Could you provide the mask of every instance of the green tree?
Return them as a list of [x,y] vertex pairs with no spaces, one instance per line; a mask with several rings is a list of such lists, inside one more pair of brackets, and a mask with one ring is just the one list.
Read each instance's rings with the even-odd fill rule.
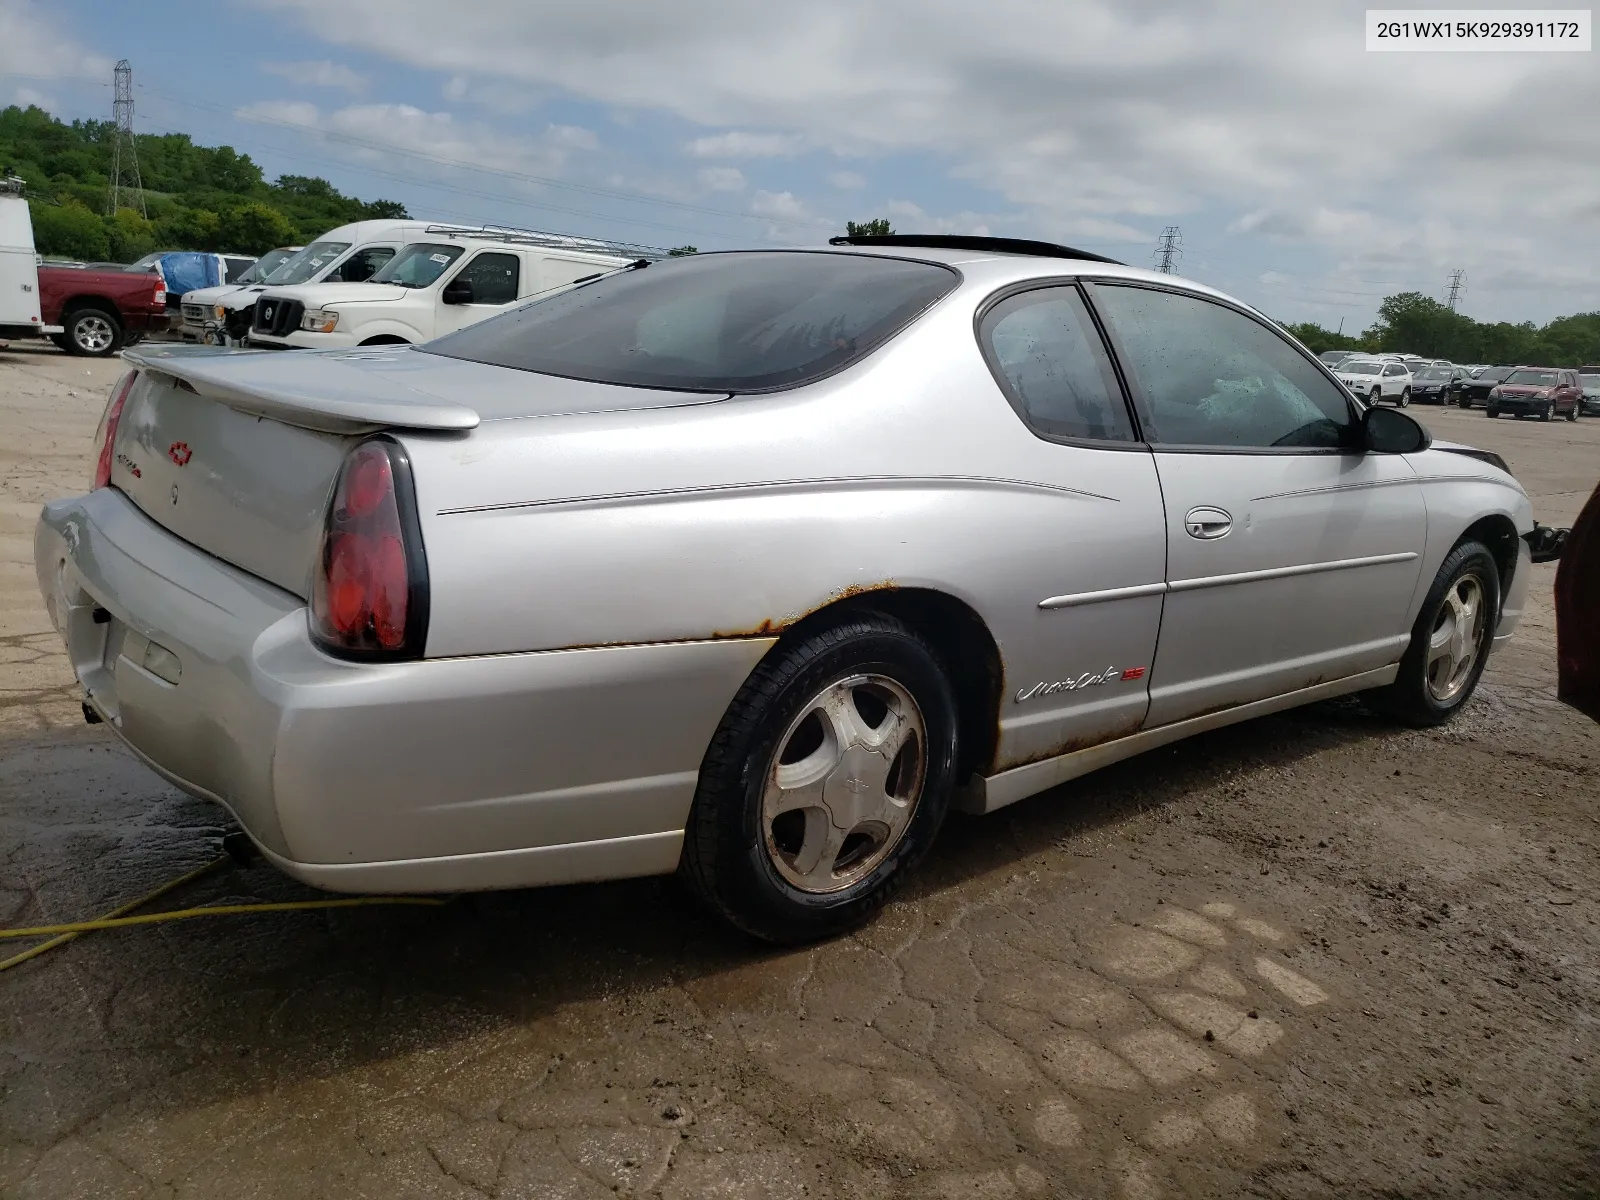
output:
[[132,209],[121,209],[106,223],[110,246],[110,257],[115,261],[132,262],[157,248],[154,223]]
[[264,203],[253,201],[225,211],[221,216],[220,238],[224,248],[241,252],[258,254],[268,249],[292,243],[295,239],[296,229],[287,217],[276,209]]
[[30,200],[29,204],[33,225],[36,250],[42,255],[64,257],[85,261],[104,261],[110,257],[110,241],[104,220],[84,205],[75,202],[57,205]]
[[399,202],[390,200],[380,199],[368,203],[364,206],[363,219],[409,219],[409,214],[405,206]]
[[887,236],[895,233],[888,219],[879,217],[864,222],[846,221],[847,235],[851,237],[872,236]]
[[155,220],[155,233],[158,244],[165,247],[202,250],[215,250],[221,247],[221,218],[217,213],[207,209],[178,207]]

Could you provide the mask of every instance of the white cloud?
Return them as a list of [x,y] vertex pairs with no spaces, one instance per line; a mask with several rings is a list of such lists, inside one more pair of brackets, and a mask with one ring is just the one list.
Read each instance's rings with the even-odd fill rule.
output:
[[[496,172],[549,177],[563,175],[575,154],[591,151],[599,145],[595,133],[577,126],[550,125],[538,136],[510,136],[481,122],[462,120],[447,112],[430,112],[411,105],[382,103],[356,105],[325,112],[309,102],[276,100],[253,103],[236,110],[235,116],[247,121],[296,127],[312,137],[337,143],[340,153],[360,162],[448,180],[464,175],[475,186],[486,186],[481,177],[463,168],[484,167]],[[542,189],[535,181],[497,178],[490,187],[499,192],[508,187],[530,195]]]
[[697,173],[697,180],[709,191],[730,192],[739,191],[745,188],[747,182],[743,173],[739,168],[730,166],[705,167]]
[[702,137],[691,141],[686,148],[689,154],[696,157],[752,158],[791,156],[799,152],[804,140],[795,135],[731,131],[723,134]]
[[829,181],[834,188],[842,190],[853,190],[863,188],[866,183],[865,177],[857,172],[847,171],[836,171],[829,175]]
[[11,96],[18,104],[39,103],[47,99],[47,94],[30,85],[41,80],[86,80],[109,84],[114,63],[106,56],[90,52],[59,26],[56,8],[22,0],[0,0],[0,83],[9,75],[25,77],[30,83],[19,84]]
[[260,64],[264,72],[281,77],[299,86],[342,89],[357,94],[364,92],[370,84],[368,78],[347,65],[326,60],[313,61],[267,62]]
[[[1198,214],[1238,213],[1236,243],[1393,267],[1431,278],[1442,254],[1473,273],[1482,299],[1499,255],[1512,245],[1527,263],[1568,263],[1600,281],[1594,173],[1600,158],[1600,78],[1586,54],[1379,55],[1363,50],[1360,9],[1343,0],[1242,0],[1202,6],[1170,0],[991,0],[979,21],[969,0],[821,0],[803,7],[694,0],[664,10],[613,0],[555,7],[512,0],[480,0],[473,22],[439,22],[433,0],[264,0],[301,16],[308,34],[432,70],[559,92],[621,111],[667,114],[708,130],[687,147],[693,157],[757,158],[826,149],[870,162],[892,155],[920,156],[1025,211],[1035,236],[1116,241]],[[1572,309],[1600,304],[1600,284],[1565,284],[1543,302]],[[1265,263],[1242,268],[1252,282]]]

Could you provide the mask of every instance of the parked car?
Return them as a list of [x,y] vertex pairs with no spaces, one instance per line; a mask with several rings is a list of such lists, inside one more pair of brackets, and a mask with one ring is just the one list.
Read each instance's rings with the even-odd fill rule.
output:
[[[268,250],[235,281],[215,287],[199,289],[185,294],[181,305],[182,321],[181,332],[185,339],[210,344],[225,344],[223,323],[230,310],[221,306],[220,301],[247,288],[254,287],[254,294],[260,294],[267,276],[304,247],[292,246]],[[243,329],[239,329],[238,339],[242,345]]]
[[1384,399],[1393,400],[1399,407],[1407,407],[1412,395],[1412,376],[1404,363],[1396,359],[1387,360],[1368,357],[1348,359],[1340,364],[1335,374],[1350,390],[1370,404],[1375,405]]
[[79,264],[42,263],[37,254],[23,179],[9,176],[0,178],[0,339],[50,338],[66,352],[87,355],[109,355],[165,320],[165,287],[159,275],[152,273],[131,275],[119,265],[109,269],[92,269]]
[[176,786],[227,806],[271,862],[300,880],[341,891],[461,891],[679,872],[716,912],[754,935],[780,942],[822,937],[862,922],[902,884],[953,806],[987,813],[1133,754],[1246,718],[1352,692],[1405,723],[1435,725],[1457,713],[1524,611],[1535,526],[1529,498],[1495,454],[1431,440],[1409,414],[1360,406],[1319,362],[1261,314],[1211,288],[1061,247],[994,237],[839,238],[829,249],[711,253],[640,264],[507,311],[425,345],[319,355],[255,354],[186,346],[135,349],[108,403],[91,491],[44,507],[34,541],[38,583],[96,717]]
[[489,228],[477,230],[435,225],[419,240],[405,246],[363,284],[320,283],[289,287],[272,285],[258,298],[248,340],[250,347],[277,349],[335,347],[423,342],[498,314],[507,304],[630,264],[666,256],[667,251]]
[[1331,369],[1335,367],[1341,362],[1348,358],[1355,356],[1356,352],[1344,350],[1323,351],[1318,358]]
[[1493,366],[1485,368],[1477,375],[1471,377],[1463,382],[1458,398],[1458,403],[1464,410],[1486,404],[1492,389],[1518,368],[1514,366]]
[[1464,373],[1449,365],[1432,365],[1416,368],[1412,374],[1412,398],[1420,402],[1444,405],[1453,399],[1452,387],[1464,377]]
[[1582,414],[1600,416],[1600,365],[1587,365],[1579,368],[1579,378],[1582,394],[1579,409]]
[[1522,367],[1514,371],[1490,390],[1486,403],[1486,415],[1493,418],[1505,413],[1514,416],[1534,415],[1544,422],[1555,416],[1564,416],[1570,421],[1576,421],[1582,394],[1577,371],[1566,369]]
[[[275,268],[272,274],[248,289],[224,296],[213,303],[213,316],[218,322],[224,344],[245,345],[254,319],[254,305],[267,286],[296,286],[315,283],[357,283],[367,281],[406,244],[424,237],[430,229],[441,228],[436,223],[406,219],[386,219],[357,222],[334,228]],[[482,227],[447,226],[456,230]]]

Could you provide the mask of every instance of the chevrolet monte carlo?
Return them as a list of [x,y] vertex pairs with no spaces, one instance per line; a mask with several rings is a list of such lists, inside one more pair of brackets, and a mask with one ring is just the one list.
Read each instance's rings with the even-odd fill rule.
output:
[[824,937],[867,919],[928,850],[950,806],[986,813],[1135,753],[1235,721],[1350,692],[1411,725],[1445,722],[1471,697],[1490,651],[1518,625],[1539,538],[1528,497],[1495,454],[1435,442],[1405,413],[1363,407],[1317,359],[1256,311],[1208,288],[1041,242],[890,235],[810,250],[729,252],[634,264],[424,345],[285,354],[141,347],[107,403],[92,490],[45,506],[36,533],[37,580],[84,689],[85,708],[176,787],[226,806],[269,860],[303,882],[340,891],[493,889],[678,872],[723,918],[774,942]]

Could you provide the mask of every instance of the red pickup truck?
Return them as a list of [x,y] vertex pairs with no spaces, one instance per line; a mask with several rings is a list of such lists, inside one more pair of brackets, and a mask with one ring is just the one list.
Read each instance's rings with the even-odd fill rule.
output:
[[71,355],[107,356],[151,330],[168,328],[165,283],[158,273],[43,263],[37,268],[41,323],[54,342]]

